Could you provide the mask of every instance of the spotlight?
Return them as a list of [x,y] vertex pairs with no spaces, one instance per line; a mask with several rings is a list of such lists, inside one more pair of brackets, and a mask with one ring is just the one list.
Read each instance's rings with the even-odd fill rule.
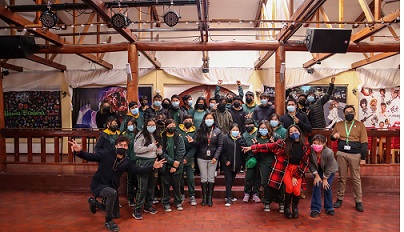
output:
[[117,28],[126,28],[131,22],[129,18],[123,14],[121,13],[115,13],[111,18],[111,22],[112,26],[113,26]]
[[170,10],[166,11],[163,17],[164,19],[164,23],[170,27],[174,27],[179,21],[179,15],[173,10]]
[[317,59],[316,64],[321,65],[321,61],[319,59],[318,61]]
[[314,68],[307,68],[307,73],[310,74],[314,73]]
[[56,26],[58,19],[57,15],[54,13],[49,9],[43,11],[39,19],[44,27],[49,28],[54,28],[52,27]]

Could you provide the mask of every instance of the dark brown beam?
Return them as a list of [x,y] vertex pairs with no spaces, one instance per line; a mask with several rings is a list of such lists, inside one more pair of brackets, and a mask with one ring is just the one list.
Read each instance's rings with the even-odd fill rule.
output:
[[[280,44],[278,41],[270,42],[238,42],[234,41],[224,42],[210,42],[206,43],[194,42],[162,42],[158,41],[152,42],[145,42],[139,41],[135,43],[138,50],[153,51],[217,51],[252,50],[260,51],[264,50],[272,52],[278,48]],[[35,53],[50,53],[71,54],[77,52],[78,49],[83,53],[93,53],[116,52],[127,51],[128,42],[122,42],[120,43],[112,43],[92,45],[66,45],[62,46],[48,45],[39,45],[40,49]],[[388,42],[390,43],[371,42],[373,43],[365,42],[354,43],[350,42],[347,52],[363,53],[364,52],[400,52],[400,42]],[[283,46],[286,51],[297,51],[308,52],[306,46],[299,41],[290,41]]]
[[43,58],[35,55],[31,55],[26,58],[27,59],[41,64],[52,67],[56,69],[58,69],[62,71],[66,71],[67,70],[66,66],[49,60]]
[[254,27],[259,27],[260,23],[261,22],[257,21],[261,19],[261,12],[263,4],[266,4],[268,0],[260,0],[257,7],[257,14],[256,12],[255,20],[257,20],[254,25]]
[[387,58],[394,56],[400,53],[398,52],[390,52],[386,53],[380,53],[376,55],[369,57],[365,59],[351,64],[351,68],[354,69],[370,64]]
[[3,68],[13,70],[20,72],[23,72],[23,67],[18,66],[6,63],[7,62],[0,61],[0,66]]

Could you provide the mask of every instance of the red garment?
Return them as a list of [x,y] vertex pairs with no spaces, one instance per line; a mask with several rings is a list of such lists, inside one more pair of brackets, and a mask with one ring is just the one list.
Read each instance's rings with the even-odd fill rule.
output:
[[298,168],[298,165],[290,164],[287,168],[285,174],[284,180],[283,181],[285,184],[286,189],[285,190],[286,193],[292,193],[296,196],[300,196],[300,192],[303,178],[301,178],[297,179],[298,184],[295,186],[293,186],[292,181],[293,176],[292,178],[293,173],[295,173]]

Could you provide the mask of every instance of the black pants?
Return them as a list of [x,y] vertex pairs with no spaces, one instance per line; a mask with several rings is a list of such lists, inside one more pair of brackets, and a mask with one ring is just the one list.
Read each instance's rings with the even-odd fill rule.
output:
[[161,175],[162,196],[162,201],[163,205],[165,205],[169,204],[170,200],[170,196],[169,189],[170,191],[170,186],[172,186],[174,195],[174,201],[175,205],[183,203],[180,197],[180,184],[182,176],[182,172],[175,175],[174,173],[170,173],[169,170],[171,169],[167,168],[166,168],[165,172]]
[[[138,179],[138,184],[137,188],[136,197],[135,211],[140,212],[143,206],[144,206],[148,208],[152,207],[154,194],[157,178],[157,174],[158,170],[157,169],[149,173],[140,174],[139,173],[137,177]],[[152,166],[155,160],[153,159],[140,159],[136,161],[136,165],[139,166],[147,167],[148,166]]]
[[231,198],[232,196],[232,188],[237,172],[233,172],[230,168],[225,167],[224,169],[224,173],[226,189],[226,198]]
[[106,214],[105,216],[106,222],[111,221],[114,217],[116,218],[120,217],[120,212],[118,194],[116,190],[110,187],[106,187],[102,189],[98,195],[98,197],[105,198],[105,208]]
[[137,174],[132,173],[128,172],[127,175],[127,199],[130,200],[134,200],[135,196],[135,188],[137,188]]

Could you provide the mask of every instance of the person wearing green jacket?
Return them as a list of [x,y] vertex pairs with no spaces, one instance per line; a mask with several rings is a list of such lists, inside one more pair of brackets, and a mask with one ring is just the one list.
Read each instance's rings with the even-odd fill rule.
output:
[[[226,109],[230,109],[232,105],[233,98],[235,94],[230,92],[228,93],[227,93],[225,97],[227,102],[226,107]],[[218,103],[221,96],[220,95],[220,85],[222,84],[223,80],[218,80],[218,84],[215,89],[214,95],[217,103]],[[239,97],[242,99],[244,97],[244,93],[242,87],[241,88],[241,83],[238,79],[236,82],[238,89]]]
[[186,151],[184,142],[183,138],[176,130],[176,122],[172,119],[166,119],[166,128],[162,136],[162,142],[163,152],[162,157],[168,162],[163,166],[161,174],[162,197],[162,201],[165,212],[171,212],[170,204],[170,195],[169,191],[171,185],[174,193],[174,202],[178,211],[183,210],[181,197],[180,196],[180,186],[181,180],[183,173],[183,159]]
[[283,126],[280,121],[280,118],[278,114],[274,113],[270,116],[270,124],[274,132],[274,134],[276,134],[282,138],[283,139],[285,139],[285,136],[287,131]]
[[125,115],[121,124],[120,129],[121,132],[125,130],[126,125],[129,120],[133,118],[136,120],[138,130],[142,130],[143,128],[144,123],[144,119],[139,110],[138,103],[134,101],[133,101],[129,103],[128,113]]
[[245,103],[243,104],[242,105],[243,110],[247,116],[248,118],[252,118],[252,113],[253,115],[254,110],[257,106],[257,105],[254,98],[254,93],[251,91],[247,91],[245,95]]
[[[198,205],[195,196],[195,189],[194,172],[195,164],[194,159],[196,151],[196,148],[185,139],[184,140],[186,153],[183,159],[184,167],[183,173],[186,174],[187,178],[188,194],[189,192],[190,204],[193,206]],[[183,118],[183,123],[179,125],[179,129],[178,132],[184,139],[187,135],[193,137],[196,131],[196,127],[194,125],[193,120],[193,116],[188,115]],[[181,194],[184,195],[184,180],[182,177],[181,186]]]

